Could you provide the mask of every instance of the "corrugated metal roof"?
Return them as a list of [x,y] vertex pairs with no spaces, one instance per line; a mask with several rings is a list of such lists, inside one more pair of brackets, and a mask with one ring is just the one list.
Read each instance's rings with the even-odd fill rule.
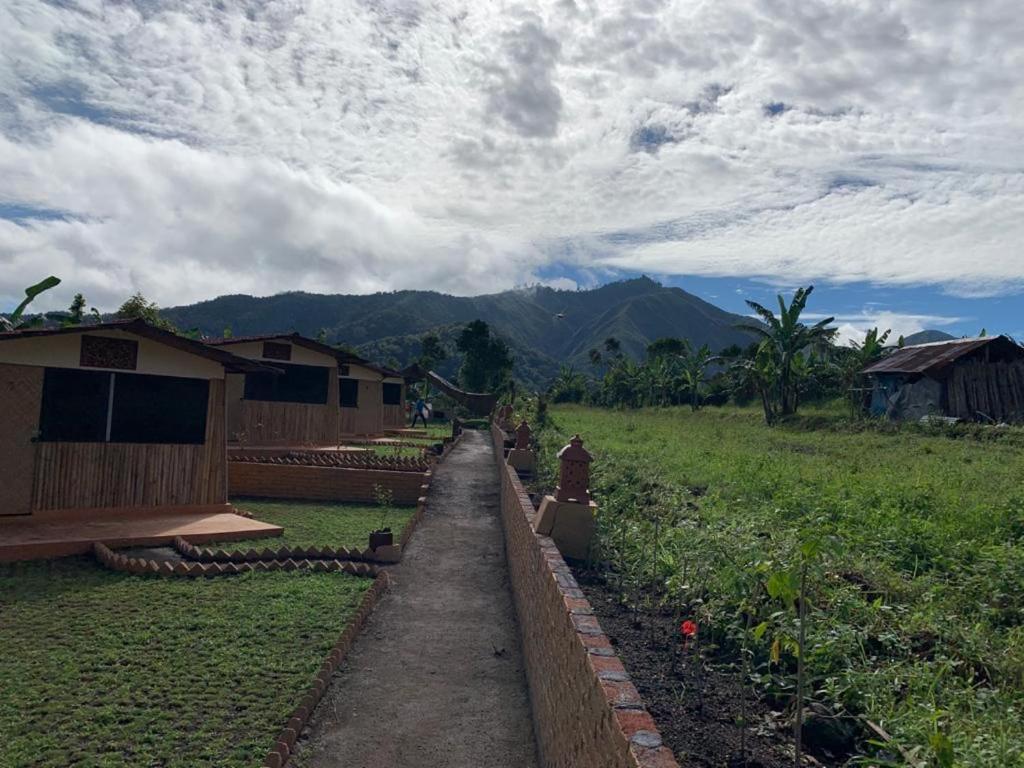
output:
[[895,373],[913,374],[935,372],[951,364],[960,358],[994,342],[1015,344],[1005,336],[994,336],[951,340],[910,346],[897,350],[881,360],[865,368],[862,372],[866,374]]

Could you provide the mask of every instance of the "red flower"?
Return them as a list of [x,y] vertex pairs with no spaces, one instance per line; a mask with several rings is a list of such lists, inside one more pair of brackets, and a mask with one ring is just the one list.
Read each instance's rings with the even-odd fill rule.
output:
[[691,620],[686,620],[681,623],[679,630],[682,635],[687,638],[696,636],[698,629],[697,624]]

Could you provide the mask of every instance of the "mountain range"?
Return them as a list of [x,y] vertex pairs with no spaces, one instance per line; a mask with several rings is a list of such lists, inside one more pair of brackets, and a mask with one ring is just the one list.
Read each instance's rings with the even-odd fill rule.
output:
[[[419,337],[428,332],[437,333],[450,349],[454,349],[454,340],[465,323],[481,318],[508,343],[516,359],[515,376],[530,389],[544,387],[557,373],[560,365],[568,364],[579,370],[590,366],[589,349],[603,350],[605,338],[617,338],[625,355],[641,360],[649,343],[663,337],[688,338],[696,345],[708,344],[716,352],[729,345],[750,343],[751,335],[735,327],[746,318],[723,310],[679,288],[667,287],[644,276],[587,290],[558,290],[540,285],[473,297],[458,297],[430,291],[399,291],[362,295],[331,295],[290,292],[267,297],[228,295],[190,305],[163,309],[161,314],[180,328],[197,328],[206,335],[220,336],[228,327],[234,335],[295,331],[313,337],[323,330],[329,343],[340,343],[380,362],[405,365],[419,354]],[[452,359],[438,366],[441,374],[453,374],[458,362]]]

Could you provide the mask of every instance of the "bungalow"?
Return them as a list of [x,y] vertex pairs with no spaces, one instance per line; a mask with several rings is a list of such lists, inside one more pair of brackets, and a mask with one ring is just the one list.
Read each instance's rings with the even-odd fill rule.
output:
[[944,341],[901,348],[863,370],[871,384],[871,414],[899,420],[919,419],[926,416],[940,416],[983,422],[1024,422],[1024,348],[1006,335]]
[[381,434],[386,427],[404,424],[404,380],[399,374],[371,363],[355,355],[293,333],[228,338],[206,341],[209,345],[251,360],[265,363],[284,372],[278,376],[259,372],[227,377],[227,417],[229,441],[248,445],[317,446],[336,445],[342,436]]
[[0,516],[34,516],[92,519],[96,512],[169,507],[229,511],[224,427],[225,375],[267,371],[263,366],[135,320],[55,329],[34,329],[0,334],[0,454],[5,462],[6,480],[0,487]]

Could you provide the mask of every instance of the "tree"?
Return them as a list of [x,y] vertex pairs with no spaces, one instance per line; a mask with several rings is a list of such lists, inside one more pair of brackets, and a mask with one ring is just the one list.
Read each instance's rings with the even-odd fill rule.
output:
[[604,342],[604,347],[607,354],[611,357],[617,359],[621,359],[623,355],[621,351],[621,343],[614,337],[607,337]]
[[695,350],[687,339],[683,341],[682,367],[681,373],[683,382],[689,391],[690,397],[691,410],[695,411],[699,409],[701,388],[704,383],[707,367],[716,359],[712,356],[709,346],[705,343],[699,350]]
[[439,363],[449,358],[449,351],[443,344],[438,336],[433,333],[428,333],[421,337],[420,342],[420,354],[417,362],[424,371],[432,370]]
[[550,386],[549,393],[551,401],[556,403],[567,402],[577,403],[582,401],[586,393],[587,388],[586,379],[581,373],[577,372],[570,366],[562,365],[557,376]]
[[62,321],[62,325],[67,326],[77,326],[83,323],[85,314],[86,302],[82,293],[76,293],[69,308],[67,317]]
[[778,374],[773,352],[767,339],[759,345],[752,357],[744,357],[734,363],[731,369],[738,390],[753,389],[761,401],[766,424],[773,425],[778,418],[778,406],[775,396]]
[[456,341],[456,349],[463,354],[463,360],[460,370],[460,382],[465,390],[478,392],[499,390],[505,386],[510,376],[514,361],[507,345],[503,340],[491,336],[489,326],[483,320],[474,320],[461,331]]
[[880,335],[877,326],[867,331],[863,342],[850,341],[850,349],[847,354],[843,368],[844,374],[844,380],[850,400],[851,409],[854,414],[862,414],[866,412],[870,404],[870,397],[857,386],[863,382],[862,370],[882,358],[885,353],[885,344],[891,333],[891,328]]
[[784,417],[796,413],[799,400],[798,382],[794,374],[794,366],[797,356],[809,347],[826,342],[834,336],[835,330],[827,327],[835,318],[829,317],[809,326],[800,322],[800,317],[813,290],[813,286],[797,289],[788,307],[782,295],[778,295],[779,311],[778,316],[757,302],[747,300],[747,304],[762,320],[764,324],[744,323],[739,326],[762,337],[763,341],[757,355],[771,354],[775,378],[770,396],[774,399],[779,416]]
[[153,302],[148,301],[140,292],[137,292],[122,304],[115,314],[118,319],[140,319],[152,325],[168,331],[177,332],[176,327],[159,314],[159,307]]
[[647,350],[648,361],[653,361],[662,358],[672,356],[681,356],[687,354],[691,348],[688,341],[683,339],[665,337],[667,338],[660,338],[648,345]]
[[38,317],[28,321],[23,320],[24,311],[38,295],[60,284],[60,279],[51,275],[38,283],[25,289],[26,298],[21,302],[7,318],[0,317],[0,331],[20,330],[38,325],[42,322],[42,318]]

